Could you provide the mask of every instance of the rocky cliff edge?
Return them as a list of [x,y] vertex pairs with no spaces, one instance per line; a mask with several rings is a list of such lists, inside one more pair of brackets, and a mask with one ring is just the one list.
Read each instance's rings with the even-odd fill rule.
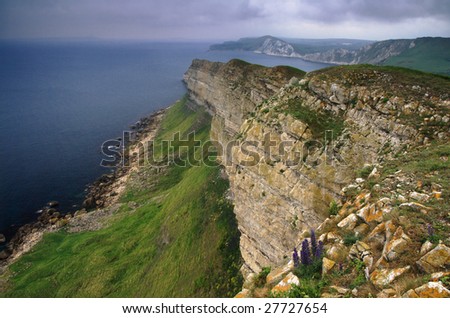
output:
[[[230,181],[241,238],[240,247],[245,264],[243,270],[244,274],[260,272],[262,268],[281,266],[289,261],[294,247],[298,247],[311,231],[318,228],[327,254],[336,251],[334,243],[344,245],[345,235],[357,235],[357,242],[365,243],[365,235],[382,226],[384,239],[371,253],[385,258],[386,244],[392,241],[392,236],[399,240],[411,240],[399,222],[386,224],[392,210],[399,212],[400,204],[420,204],[417,198],[425,196],[433,201],[433,193],[441,184],[425,191],[411,188],[400,194],[397,188],[382,183],[387,179],[368,181],[368,174],[381,175],[383,170],[400,156],[418,150],[422,152],[437,145],[448,145],[450,116],[449,83],[448,79],[399,68],[376,67],[367,65],[330,68],[306,74],[287,67],[267,68],[233,60],[226,64],[195,60],[184,77],[191,99],[207,108],[213,115],[211,139],[218,142],[221,163],[225,166]],[[366,279],[381,273],[393,278],[381,259],[374,256]],[[336,263],[346,260],[352,246],[330,260]],[[410,184],[421,181],[413,172],[404,176]],[[334,216],[330,220],[330,206],[341,207]],[[449,260],[445,259],[442,269],[448,269]],[[448,220],[444,218],[439,226],[448,226]],[[405,198],[404,202],[398,201],[398,196]],[[336,240],[327,238],[336,234]],[[379,283],[380,288],[390,284]],[[368,172],[363,179],[362,170]]]

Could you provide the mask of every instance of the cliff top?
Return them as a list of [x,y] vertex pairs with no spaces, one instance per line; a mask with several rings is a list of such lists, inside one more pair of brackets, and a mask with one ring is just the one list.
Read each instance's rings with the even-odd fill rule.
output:
[[400,67],[390,66],[377,66],[366,64],[357,65],[330,67],[309,73],[309,77],[318,77],[323,80],[339,81],[347,87],[358,86],[369,86],[375,88],[383,89],[387,95],[394,95],[412,99],[423,99],[427,94],[442,99],[448,99],[450,92],[450,77],[423,72]]

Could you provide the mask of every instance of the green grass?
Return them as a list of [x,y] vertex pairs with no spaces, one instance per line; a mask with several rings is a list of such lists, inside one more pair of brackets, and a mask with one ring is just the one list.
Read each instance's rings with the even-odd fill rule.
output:
[[450,50],[450,39],[438,38],[422,38],[415,41],[415,47],[407,49],[399,55],[390,58],[383,62],[384,65],[389,65],[405,67],[438,74],[450,75],[450,58],[449,54]]
[[266,283],[266,279],[271,270],[271,268],[269,267],[263,267],[260,273],[255,277],[255,281],[254,282],[256,287],[263,287]]
[[345,128],[345,125],[342,117],[331,113],[326,111],[319,112],[311,109],[303,105],[301,99],[297,98],[289,100],[287,108],[285,113],[292,115],[293,117],[306,123],[311,130],[314,138],[317,139],[323,139],[327,131],[332,131],[334,137],[339,136]]
[[[139,207],[132,211],[125,203],[108,226],[98,231],[70,234],[63,231],[47,234],[39,244],[10,267],[9,287],[1,297],[212,297],[233,296],[240,288],[242,283],[239,271],[241,264],[239,252],[239,234],[231,204],[223,196],[229,186],[227,181],[220,178],[219,168],[201,165],[194,167],[170,167],[158,175],[148,166],[146,177],[141,180],[144,186],[131,185],[121,202],[137,202]],[[164,120],[158,140],[169,137],[179,130],[185,135],[196,126],[201,138],[206,138],[210,121],[206,113],[190,111],[185,105],[185,100],[170,108]]]
[[[415,180],[422,182],[423,192],[431,194],[433,185],[439,185],[442,189],[442,197],[440,200],[432,198],[424,204],[428,207],[432,209],[430,213],[426,214],[406,208],[402,208],[398,211],[403,215],[406,215],[411,223],[409,230],[415,237],[417,241],[430,239],[426,229],[427,224],[431,224],[435,231],[435,238],[430,238],[433,240],[443,239],[446,244],[450,243],[448,234],[450,230],[449,222],[450,220],[450,194],[447,189],[450,189],[450,161],[448,158],[450,154],[450,143],[433,143],[425,147],[421,147],[409,152],[400,154],[396,159],[391,161],[386,164],[383,170],[383,177],[401,169],[406,174],[414,175]],[[416,191],[416,183],[403,190]]]

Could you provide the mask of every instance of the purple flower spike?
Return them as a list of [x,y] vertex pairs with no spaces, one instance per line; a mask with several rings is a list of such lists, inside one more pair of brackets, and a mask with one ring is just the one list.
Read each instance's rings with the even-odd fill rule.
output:
[[297,249],[295,247],[294,249],[293,256],[294,266],[297,267],[300,265],[300,261]]
[[315,260],[320,260],[322,256],[324,247],[324,245],[322,241],[319,241],[318,246],[316,250],[316,253],[314,254]]
[[302,265],[309,265],[312,263],[311,259],[311,255],[309,246],[308,241],[306,238],[302,243],[302,247],[300,255]]

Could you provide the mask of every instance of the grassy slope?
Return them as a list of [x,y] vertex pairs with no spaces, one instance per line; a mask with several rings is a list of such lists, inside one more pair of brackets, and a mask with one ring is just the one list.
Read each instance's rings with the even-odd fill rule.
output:
[[[44,239],[30,252],[9,268],[11,273],[8,290],[1,296],[14,297],[185,297],[232,296],[241,286],[238,270],[240,265],[239,244],[239,235],[231,205],[223,198],[228,186],[227,182],[219,177],[219,168],[201,165],[197,167],[172,167],[157,175],[154,169],[144,168],[142,177],[137,176],[122,199],[123,203],[134,202],[139,206],[134,210],[124,204],[107,227],[97,231],[69,234],[63,231],[45,235]],[[185,134],[194,129],[200,133],[196,137],[205,140],[209,133],[209,118],[205,113],[188,110],[183,100],[171,108],[164,119],[158,140],[172,136],[178,130]]]
[[450,75],[450,39],[446,38],[422,38],[415,41],[416,45],[414,48],[408,49],[398,56],[392,57],[386,60],[383,64],[386,65],[400,66],[420,70],[439,74]]

